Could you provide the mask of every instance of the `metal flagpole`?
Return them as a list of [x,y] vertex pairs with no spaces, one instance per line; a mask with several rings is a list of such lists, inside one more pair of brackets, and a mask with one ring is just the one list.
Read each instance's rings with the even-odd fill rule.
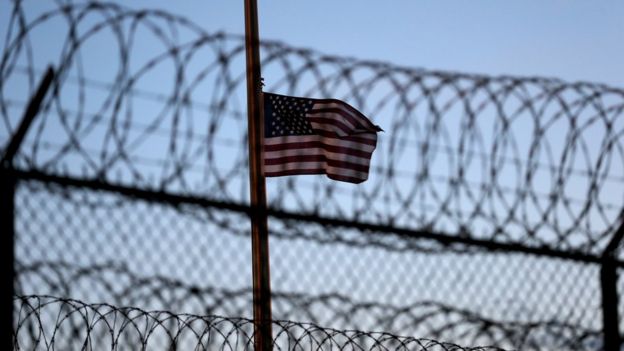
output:
[[260,68],[257,5],[256,0],[245,0],[245,23],[248,119],[249,162],[250,184],[250,197],[252,210],[250,214],[252,229],[253,298],[254,330],[254,349],[261,351],[270,351],[272,344],[270,271],[269,264],[269,251],[265,181],[262,158],[264,131],[262,91]]

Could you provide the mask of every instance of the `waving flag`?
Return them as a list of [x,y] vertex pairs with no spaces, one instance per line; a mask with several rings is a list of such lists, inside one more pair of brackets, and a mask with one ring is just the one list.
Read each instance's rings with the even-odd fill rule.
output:
[[264,151],[265,176],[270,177],[306,174],[325,174],[331,179],[353,183],[361,183],[367,179],[372,154],[376,147],[377,133],[382,130],[353,107],[342,101],[333,99],[311,99],[264,93],[265,146]]

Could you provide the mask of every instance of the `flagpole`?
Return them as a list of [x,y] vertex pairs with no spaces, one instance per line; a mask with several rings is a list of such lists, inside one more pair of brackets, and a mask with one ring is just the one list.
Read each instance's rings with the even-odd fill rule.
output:
[[262,157],[264,134],[262,88],[260,68],[257,5],[256,0],[245,0],[245,26],[247,89],[248,123],[250,189],[250,202],[252,209],[250,215],[252,230],[253,300],[254,328],[254,350],[267,351],[271,350],[272,342],[271,290],[270,286],[269,245],[267,220],[265,179],[263,169],[263,161]]

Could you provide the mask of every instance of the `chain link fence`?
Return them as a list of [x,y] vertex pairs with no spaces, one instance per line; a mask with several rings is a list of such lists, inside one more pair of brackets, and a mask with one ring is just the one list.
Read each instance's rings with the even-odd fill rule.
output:
[[[601,271],[609,259],[617,273],[624,265],[617,234],[622,222],[624,170],[624,90],[598,84],[565,82],[554,79],[482,76],[423,70],[332,56],[275,42],[261,44],[266,91],[303,96],[341,98],[358,107],[384,129],[372,162],[370,179],[359,187],[313,176],[268,179],[271,268],[275,346],[280,349],[469,350],[455,345],[485,345],[524,350],[604,350],[604,308],[624,312],[622,304],[605,307]],[[18,349],[103,349],[145,348],[250,349],[252,337],[251,244],[249,238],[244,55],[243,37],[210,32],[184,19],[158,10],[136,10],[109,3],[58,2],[47,10],[19,0],[7,25],[0,71],[0,140],[5,148],[46,63],[51,60],[58,73],[49,95],[16,156],[13,173],[18,179],[15,198],[15,344]],[[50,29],[66,31],[51,43],[47,34]],[[107,62],[103,66],[98,48],[107,48]],[[144,40],[161,45],[138,46]]]

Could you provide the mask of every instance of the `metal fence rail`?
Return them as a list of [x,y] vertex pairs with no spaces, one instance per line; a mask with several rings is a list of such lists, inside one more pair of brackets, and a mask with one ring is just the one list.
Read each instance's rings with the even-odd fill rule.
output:
[[[463,344],[493,344],[504,348],[588,350],[603,349],[602,336],[617,334],[624,306],[617,301],[624,286],[618,275],[624,265],[621,247],[624,198],[624,90],[599,84],[532,77],[495,77],[418,69],[328,55],[267,40],[261,47],[266,91],[313,97],[336,97],[352,103],[383,127],[368,182],[356,187],[308,175],[268,180],[273,279],[277,319],[311,322],[335,329],[384,330],[394,335],[411,335]],[[250,317],[249,221],[244,71],[244,44],[241,36],[210,32],[183,18],[157,10],[136,10],[111,3],[66,1],[39,6],[16,0],[5,33],[0,69],[0,146],[4,155],[17,132],[19,119],[48,61],[57,70],[50,93],[10,164],[2,164],[3,202],[16,212],[2,224],[14,223],[16,283],[18,308],[32,309],[32,300],[54,308],[84,311],[124,319],[114,306],[132,305],[147,325],[164,325],[153,341],[172,341],[180,325],[212,325],[202,315],[219,314],[234,339],[224,339],[224,348],[247,348],[249,323],[231,317]],[[365,345],[421,346],[416,339],[365,337]],[[43,318],[35,311],[16,335],[46,345],[34,329],[25,328]],[[82,343],[94,334],[70,326],[66,343]],[[355,334],[332,332],[338,343],[356,349]],[[66,36],[50,43],[48,28],[66,30]],[[301,334],[316,340],[317,329],[296,326]],[[292,347],[285,324],[278,344]],[[146,333],[129,337],[141,344]],[[102,64],[101,48],[107,48],[106,64]],[[173,313],[149,313],[142,310],[169,310]],[[110,332],[99,332],[115,345]],[[165,315],[173,326],[159,324]],[[159,43],[140,48],[142,42]]]

